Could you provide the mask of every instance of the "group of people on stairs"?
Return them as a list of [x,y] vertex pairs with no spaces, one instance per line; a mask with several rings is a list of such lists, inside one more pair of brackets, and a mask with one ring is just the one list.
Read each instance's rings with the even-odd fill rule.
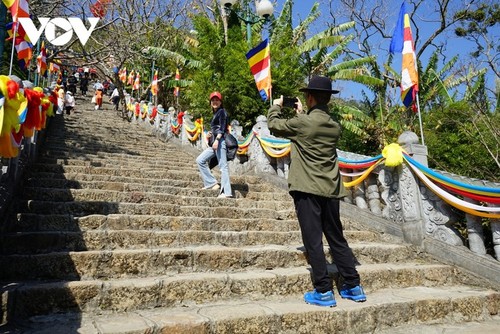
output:
[[[330,78],[322,76],[313,76],[306,87],[299,90],[304,93],[307,111],[303,110],[302,102],[298,97],[294,106],[296,113],[293,118],[286,118],[282,112],[283,106],[283,96],[275,100],[268,112],[268,127],[275,135],[290,139],[291,143],[291,161],[288,179],[289,192],[293,200],[308,260],[312,270],[312,281],[314,289],[304,294],[304,301],[309,304],[321,306],[333,307],[337,305],[333,290],[333,282],[329,274],[322,240],[324,235],[343,283],[338,288],[340,297],[358,302],[366,302],[366,295],[360,283],[360,276],[357,270],[355,257],[343,234],[343,228],[340,217],[340,199],[347,195],[341,178],[336,150],[337,143],[341,135],[341,126],[330,116],[328,104],[332,95],[340,91],[332,89]],[[219,190],[218,198],[233,198],[227,160],[227,147],[225,138],[228,133],[228,115],[223,105],[221,92],[214,91],[208,96],[213,115],[207,136],[208,146],[196,159],[203,184],[203,189]],[[220,185],[211,172],[209,162],[216,156],[221,174]]]

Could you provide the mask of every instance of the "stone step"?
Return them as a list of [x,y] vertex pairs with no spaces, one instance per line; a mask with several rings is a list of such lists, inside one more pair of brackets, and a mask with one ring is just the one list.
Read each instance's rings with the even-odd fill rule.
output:
[[[48,188],[71,189],[98,189],[128,191],[144,191],[149,190],[153,192],[163,192],[172,193],[185,191],[189,192],[194,191],[198,192],[203,186],[200,178],[196,180],[146,178],[117,176],[95,175],[85,175],[73,174],[65,174],[61,177],[57,174],[49,174],[39,175],[43,177],[29,178],[26,182],[26,187]],[[247,192],[245,196],[252,195],[248,193],[267,192],[285,194],[284,190],[266,183],[258,182],[252,183],[242,178],[232,177],[232,189],[243,193]],[[173,191],[162,191],[166,187]]]
[[[30,231],[83,231],[96,229],[105,230],[120,230],[124,229],[180,231],[184,230],[215,231],[296,231],[299,223],[295,220],[275,220],[267,217],[261,218],[213,218],[178,216],[154,215],[125,215],[121,214],[101,215],[92,215],[81,217],[77,217],[67,214],[50,214],[44,215],[25,213],[19,213],[11,227],[10,232]],[[343,224],[345,229],[354,229],[358,230],[362,228],[360,224],[348,220]]]
[[[193,156],[187,154],[177,149],[166,150],[161,148],[155,150],[151,150],[130,146],[131,145],[125,146],[120,142],[116,142],[116,145],[111,145],[107,147],[93,145],[85,147],[80,146],[74,143],[69,142],[65,144],[53,144],[49,143],[45,145],[44,152],[41,156],[45,157],[60,158],[75,158],[88,155],[90,157],[100,157],[104,158],[109,156],[114,157],[121,157],[125,154],[132,156],[139,156],[154,159],[155,157],[160,160],[168,160],[171,155],[175,154],[177,159],[180,157],[184,157],[186,161],[193,161]],[[104,138],[103,141],[108,140]]]
[[166,170],[163,168],[151,168],[135,169],[129,166],[120,166],[111,168],[107,167],[66,166],[61,166],[55,165],[59,170],[55,171],[45,168],[45,171],[40,164],[38,170],[29,170],[29,176],[36,178],[52,177],[59,178],[66,178],[66,174],[70,174],[77,175],[84,174],[93,176],[94,175],[125,176],[147,178],[170,179],[195,180],[201,181],[199,174],[194,172],[188,173],[181,173],[177,170]]
[[[187,166],[196,169],[196,165],[193,160],[191,161],[184,158],[176,159],[172,157],[168,159],[161,160],[156,157],[152,158],[137,156],[128,156],[124,155],[121,157],[109,156],[111,157],[102,157],[100,156],[90,157],[86,154],[85,158],[76,159],[46,157],[42,157],[37,160],[37,165],[42,165],[75,166],[110,167],[125,164],[133,164],[137,166],[150,166],[161,167],[169,169],[178,169],[181,167]],[[176,151],[172,151],[172,154],[176,154]]]
[[[219,245],[231,247],[261,245],[265,244],[296,245],[302,242],[300,231],[280,232],[272,231],[159,231],[151,230],[93,230],[77,232],[29,232],[6,234],[1,238],[1,254],[38,254],[63,251],[134,249],[170,247],[176,248],[189,246],[212,245]],[[379,236],[376,232],[362,231],[345,231],[345,237],[351,242],[372,242],[381,241]]]
[[[499,308],[498,293],[490,290],[457,285],[444,288],[438,287],[424,287],[390,288],[370,293],[366,302],[359,303],[337,298],[337,308],[327,308],[309,305],[303,303],[301,294],[277,298],[264,297],[232,300],[194,305],[179,301],[182,305],[170,308],[161,307],[138,311],[108,312],[93,314],[78,312],[47,316],[41,316],[21,320],[22,326],[28,330],[38,331],[48,330],[54,334],[66,334],[69,330],[83,334],[167,333],[186,334],[201,333],[205,334],[262,333],[288,334],[293,333],[336,333],[355,334],[374,333],[408,323],[416,324],[422,329],[429,328],[424,324],[459,323],[454,328],[462,328],[473,321],[492,324],[483,328],[494,328],[493,332],[476,332],[453,330],[453,333],[483,334],[496,332],[495,324],[500,324],[500,320],[495,315]],[[413,333],[446,333],[417,331]],[[482,326],[476,326],[481,330]]]
[[85,164],[68,164],[64,165],[58,164],[36,163],[31,166],[30,171],[34,173],[42,172],[49,173],[69,173],[92,170],[95,169],[110,169],[121,170],[125,169],[138,171],[140,173],[144,171],[175,171],[179,174],[178,170],[182,170],[184,174],[195,174],[199,172],[197,166],[192,163],[186,163],[175,166],[171,165],[147,163],[131,161],[113,162],[111,161],[106,163],[96,162]]
[[[179,204],[191,206],[209,206],[214,207],[223,204],[220,200],[216,198],[219,192],[217,190],[209,191],[198,189],[177,189],[170,187],[161,189],[161,190],[176,191],[175,193],[154,192],[148,189],[144,186],[132,187],[127,186],[128,190],[113,190],[109,188],[104,190],[96,189],[62,189],[40,188],[25,188],[23,194],[24,199],[57,202],[74,202],[96,201],[130,203],[160,203]],[[247,191],[241,191],[238,186],[233,191],[234,197],[242,200],[236,201],[235,206],[244,208],[248,207],[274,209],[292,208],[293,204],[291,198],[287,193],[252,193],[249,195]]]
[[141,195],[136,197],[138,203],[130,203],[90,201],[72,202],[59,202],[28,200],[19,200],[18,207],[19,213],[52,214],[69,214],[73,216],[80,217],[95,214],[110,215],[108,214],[149,215],[186,216],[191,217],[218,218],[235,218],[239,217],[250,218],[260,218],[283,219],[287,220],[296,218],[295,211],[290,207],[289,203],[274,203],[275,208],[253,208],[249,204],[234,198],[212,198],[206,199],[212,203],[213,207],[193,205],[193,206],[165,203],[140,203],[142,199]]
[[[258,300],[276,301],[292,296],[285,304],[289,306],[300,302],[303,309],[308,306],[301,301],[301,294],[311,287],[309,270],[306,266],[265,270],[249,270],[244,273],[173,273],[169,275],[149,275],[145,278],[139,278],[51,282],[44,283],[36,282],[12,283],[6,295],[14,307],[12,316],[22,318],[54,312],[64,312],[78,310],[94,314],[109,311],[118,312],[151,310],[155,308],[172,308],[183,306],[187,308],[200,307],[212,303]],[[459,283],[453,281],[453,267],[441,265],[421,265],[417,263],[397,264],[386,263],[382,265],[363,265],[358,267],[368,300],[377,300],[377,292],[381,290],[386,293],[385,300],[407,298],[398,298],[400,291],[408,289],[422,290],[431,289],[438,295],[426,295],[424,300],[436,302],[439,295],[445,293],[448,299],[453,296],[445,292]],[[460,295],[468,295],[473,308],[477,306],[475,298],[479,296],[489,296],[480,301],[493,312],[500,307],[500,293],[481,288],[461,287],[464,291]],[[330,266],[329,270],[334,281],[338,275],[335,266]],[[371,304],[378,312],[387,313],[387,309]],[[440,307],[433,307],[434,312],[428,312],[429,317],[435,312],[443,312]],[[315,310],[329,311],[329,308],[314,307]],[[417,295],[409,300],[420,299]],[[405,309],[403,313],[409,313],[410,309]],[[344,311],[350,307],[341,307]],[[358,304],[351,302],[353,306]]]
[[[167,272],[207,272],[214,271],[233,272],[249,270],[253,268],[267,269],[300,266],[307,264],[306,255],[301,245],[280,245],[269,244],[265,245],[231,247],[218,245],[207,245],[176,248],[159,248],[104,250],[73,252],[58,252],[42,254],[18,255],[0,255],[0,267],[4,269],[0,274],[0,280],[68,280],[129,277],[161,275]],[[350,246],[358,262],[363,264],[392,262],[393,263],[402,263],[416,259],[417,255],[413,247],[403,244],[365,243],[355,243]],[[330,258],[329,251],[326,247],[325,254]]]

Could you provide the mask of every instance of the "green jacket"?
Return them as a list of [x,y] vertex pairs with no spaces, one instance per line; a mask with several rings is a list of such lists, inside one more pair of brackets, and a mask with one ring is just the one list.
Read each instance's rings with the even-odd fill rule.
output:
[[273,105],[268,112],[268,127],[275,136],[291,139],[291,162],[288,177],[289,191],[298,191],[330,198],[341,198],[347,196],[339,171],[339,164],[336,149],[336,145],[341,134],[341,126],[330,117],[327,106],[316,106],[305,114],[299,114],[290,119],[282,118],[280,105]]

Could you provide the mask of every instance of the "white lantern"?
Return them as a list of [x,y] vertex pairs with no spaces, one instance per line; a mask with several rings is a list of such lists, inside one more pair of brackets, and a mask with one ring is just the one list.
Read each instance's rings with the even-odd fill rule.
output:
[[[256,10],[258,15],[264,18],[268,18],[269,16],[273,14],[274,9],[272,3],[268,0],[260,0],[256,5]],[[222,0],[225,1],[230,1],[228,0]]]
[[232,6],[238,2],[238,0],[220,0],[220,4],[224,7],[228,7],[228,8]]

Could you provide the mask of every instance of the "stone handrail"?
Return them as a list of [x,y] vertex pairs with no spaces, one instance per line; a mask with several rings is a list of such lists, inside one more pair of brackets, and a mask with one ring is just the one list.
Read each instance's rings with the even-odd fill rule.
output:
[[[405,241],[421,247],[443,260],[464,266],[472,271],[488,271],[482,275],[493,278],[500,283],[500,263],[486,253],[485,239],[492,239],[496,259],[500,259],[500,221],[496,219],[483,219],[466,213],[468,241],[455,228],[458,218],[451,206],[427,188],[405,164],[395,167],[389,167],[379,164],[362,183],[350,189],[349,195],[344,201],[394,224],[390,227],[385,227],[386,231],[400,235]],[[231,172],[237,174],[252,172],[260,174],[269,174],[284,178],[288,176],[289,157],[273,158],[264,151],[258,139],[254,136],[245,155],[238,155],[230,164]],[[194,128],[194,124],[186,113],[183,125],[175,135],[170,125],[174,115],[158,117],[153,121],[146,118],[135,117],[132,121],[152,128],[153,133],[164,140],[173,140],[201,151],[207,145],[200,137],[194,141],[189,140],[189,135],[185,128]],[[418,143],[418,137],[413,132],[405,132],[399,138],[398,142],[413,159],[427,167],[427,148]],[[267,126],[266,116],[259,116],[252,130],[256,134],[268,138],[273,138]],[[371,157],[338,150],[339,157],[351,160],[363,160]],[[244,139],[241,127],[233,120],[231,131],[240,142]],[[447,176],[467,183],[485,185],[484,181],[469,179],[447,173]],[[500,188],[499,183],[487,183],[487,187]],[[482,229],[485,220],[492,236],[485,234],[488,229]],[[478,263],[482,263],[485,268],[480,269]],[[344,177],[345,182],[350,180]],[[446,248],[445,253],[442,247]]]

